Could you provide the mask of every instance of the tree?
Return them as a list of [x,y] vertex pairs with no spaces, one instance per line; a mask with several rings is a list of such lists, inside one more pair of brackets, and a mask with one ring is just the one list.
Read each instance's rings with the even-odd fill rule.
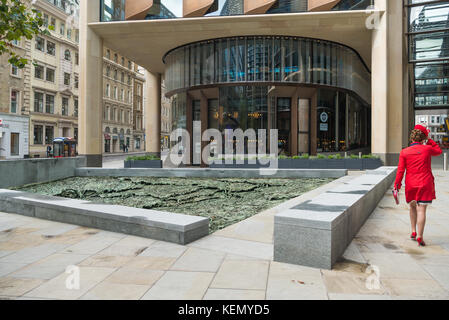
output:
[[[29,7],[25,2],[25,0],[0,0],[0,56],[7,53],[10,57],[8,61],[13,65],[19,68],[24,68],[29,61],[15,52],[13,42],[21,40],[24,37],[30,41],[35,35],[45,34],[49,34],[47,27],[45,27],[42,15],[38,10]],[[52,26],[48,27],[53,30]]]

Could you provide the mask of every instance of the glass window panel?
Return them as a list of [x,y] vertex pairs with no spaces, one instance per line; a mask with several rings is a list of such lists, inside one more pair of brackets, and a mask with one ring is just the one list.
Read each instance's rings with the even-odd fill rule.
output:
[[440,3],[436,3],[415,7],[411,7],[409,10],[409,17],[410,21],[409,30],[411,32],[416,32],[429,30],[442,29],[447,28],[449,9],[449,4],[447,1]]
[[281,40],[279,39],[274,39],[273,44],[273,56],[274,62],[273,64],[274,68],[273,73],[274,71],[274,81],[281,81],[281,77],[282,57]]
[[449,58],[449,32],[437,32],[433,33],[420,34],[411,36],[410,40],[411,50],[411,60],[424,60],[445,58]]

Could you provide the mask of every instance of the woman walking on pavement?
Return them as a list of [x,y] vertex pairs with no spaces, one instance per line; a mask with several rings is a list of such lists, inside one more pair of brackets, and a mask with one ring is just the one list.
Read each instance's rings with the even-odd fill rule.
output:
[[[410,238],[417,241],[419,246],[425,246],[423,236],[426,219],[426,215],[427,205],[431,204],[432,200],[436,199],[434,179],[431,168],[431,157],[440,155],[442,151],[438,144],[428,137],[429,130],[422,126],[417,124],[412,131],[410,137],[411,145],[401,151],[400,156],[397,174],[394,186],[394,190],[400,190],[404,173],[406,171],[405,186],[405,191],[406,201],[410,206],[410,216],[412,233]],[[415,229],[418,225],[418,230]]]

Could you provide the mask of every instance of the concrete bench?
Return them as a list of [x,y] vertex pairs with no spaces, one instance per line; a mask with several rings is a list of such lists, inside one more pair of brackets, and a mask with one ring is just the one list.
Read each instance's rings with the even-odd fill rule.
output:
[[311,200],[304,202],[276,215],[274,222],[274,261],[325,269],[331,269],[338,259],[344,252],[354,237],[393,183],[397,168],[389,167],[382,167],[375,170],[368,171],[363,175],[353,179],[343,185],[330,190],[317,196]]
[[0,189],[0,211],[19,214],[33,217],[111,231],[181,244],[186,244],[203,237],[209,234],[209,219],[201,217],[121,206],[94,203],[87,201],[49,196],[10,190]]

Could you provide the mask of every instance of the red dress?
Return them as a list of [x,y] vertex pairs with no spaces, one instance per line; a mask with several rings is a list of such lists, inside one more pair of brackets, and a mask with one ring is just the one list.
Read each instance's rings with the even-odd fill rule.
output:
[[436,199],[435,192],[434,177],[431,170],[431,157],[440,155],[442,152],[441,148],[433,140],[429,139],[426,146],[418,143],[413,143],[410,147],[406,148],[401,151],[395,185],[398,190],[400,189],[404,173],[406,170],[405,185],[405,190],[406,202],[408,203],[414,200],[417,201],[429,202]]

